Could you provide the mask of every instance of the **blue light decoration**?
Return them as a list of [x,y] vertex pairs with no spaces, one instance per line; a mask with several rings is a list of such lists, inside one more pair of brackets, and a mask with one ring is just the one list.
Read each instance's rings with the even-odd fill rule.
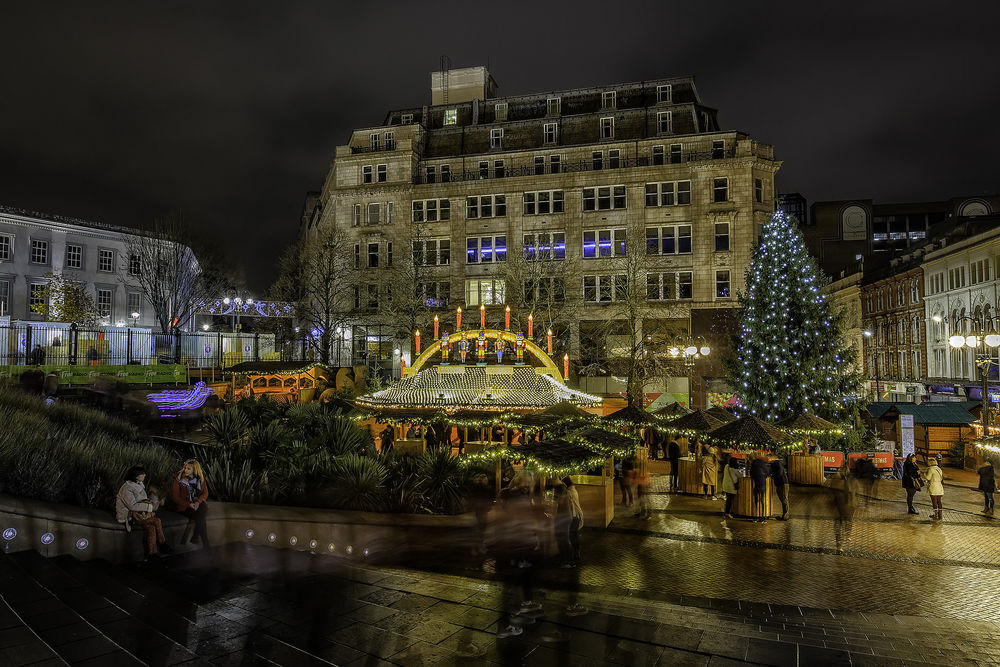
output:
[[41,544],[48,546],[54,542],[54,534],[50,532],[46,532],[41,536],[40,540]]
[[10,541],[16,537],[18,533],[15,528],[8,528],[3,531],[2,535],[5,540]]
[[75,545],[78,550],[86,550],[89,546],[89,540],[85,538],[81,538],[76,541]]
[[[204,405],[207,398],[215,392],[200,380],[193,388],[180,390],[167,390],[147,394],[146,399],[155,404],[162,413],[196,409]],[[164,414],[160,416],[174,416]]]
[[247,539],[251,539],[254,537],[255,533],[253,529],[248,529],[245,533]]

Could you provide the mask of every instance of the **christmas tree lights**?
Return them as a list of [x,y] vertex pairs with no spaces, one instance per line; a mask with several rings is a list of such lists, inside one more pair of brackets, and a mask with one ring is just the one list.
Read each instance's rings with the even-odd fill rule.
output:
[[857,393],[861,378],[852,369],[854,351],[843,346],[839,331],[839,324],[822,289],[823,281],[805,247],[801,234],[795,224],[780,211],[764,225],[761,237],[745,276],[746,292],[739,292],[739,326],[733,341],[734,356],[727,361],[727,373],[730,383],[740,397],[739,416],[750,415],[772,421],[802,412],[815,413],[835,419],[841,414],[843,399]]

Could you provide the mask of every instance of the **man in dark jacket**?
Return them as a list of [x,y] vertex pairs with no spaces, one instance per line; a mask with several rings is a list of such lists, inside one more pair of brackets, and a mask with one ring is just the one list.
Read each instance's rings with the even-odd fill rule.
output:
[[979,478],[979,489],[984,493],[985,505],[983,513],[992,516],[994,508],[994,494],[996,490],[996,486],[995,473],[992,462],[986,461],[984,465],[978,470]]
[[670,479],[670,490],[675,491],[679,489],[679,467],[680,449],[678,443],[672,437],[666,449],[671,466]]
[[916,515],[920,513],[913,508],[913,498],[915,494],[922,486],[919,469],[916,463],[914,454],[909,454],[904,462],[903,466],[902,485],[906,492],[907,498],[908,513]]
[[782,515],[777,519],[783,521],[788,519],[788,477],[783,463],[780,458],[775,458],[770,465],[770,473],[773,481],[775,492],[782,506]]
[[752,491],[753,513],[755,518],[755,522],[766,522],[766,517],[764,513],[767,478],[770,474],[770,468],[767,462],[759,456],[753,459],[749,469],[749,476],[752,482]]

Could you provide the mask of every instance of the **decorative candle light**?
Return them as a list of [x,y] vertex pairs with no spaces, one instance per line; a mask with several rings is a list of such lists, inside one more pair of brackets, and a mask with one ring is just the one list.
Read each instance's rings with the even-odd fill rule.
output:
[[421,335],[419,329],[415,331],[415,349],[417,354],[419,355],[421,351]]
[[459,331],[461,328],[461,323],[462,311],[461,307],[457,307],[456,322],[456,326]]
[[528,338],[532,338],[533,336],[533,314],[529,314],[528,319]]
[[553,333],[551,329],[547,329],[547,352],[551,355],[553,351]]
[[405,358],[400,357],[400,371],[401,378],[404,374],[404,372],[406,368],[406,363]]
[[510,331],[510,308],[508,304],[505,309],[505,331]]
[[564,379],[568,380],[569,374],[569,359],[568,354],[564,354],[563,365],[564,375]]
[[437,339],[439,338],[439,319],[438,315],[434,315],[434,338]]
[[485,328],[485,305],[481,305],[480,307],[481,321],[481,328]]

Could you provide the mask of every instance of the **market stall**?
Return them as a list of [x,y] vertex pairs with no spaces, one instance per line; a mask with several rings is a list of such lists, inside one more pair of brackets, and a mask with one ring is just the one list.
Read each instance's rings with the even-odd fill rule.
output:
[[[734,450],[734,454],[746,457],[748,466],[752,460],[759,457],[769,461],[774,450],[793,441],[790,435],[753,416],[746,416],[719,427],[708,434],[708,438],[716,445]],[[771,516],[772,484],[768,477],[764,496],[754,496],[751,482],[739,484],[735,514],[749,518],[766,518]]]

